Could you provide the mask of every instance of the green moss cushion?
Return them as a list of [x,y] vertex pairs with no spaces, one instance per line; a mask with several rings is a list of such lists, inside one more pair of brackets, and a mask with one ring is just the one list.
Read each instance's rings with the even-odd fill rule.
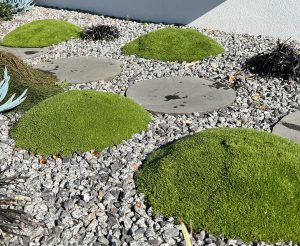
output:
[[276,242],[281,240],[288,241],[300,242],[300,145],[267,132],[245,129],[210,129],[189,137],[184,138],[156,151],[145,161],[144,166],[136,175],[136,182],[139,191],[145,193],[147,201],[152,205],[155,213],[168,217],[172,216],[181,219],[188,225],[191,220],[195,230],[204,229],[217,236],[222,234],[229,238],[239,237],[246,241],[261,240]]
[[175,28],[166,28],[151,32],[136,39],[124,46],[121,51],[128,55],[135,55],[144,58],[157,60],[174,62],[176,61],[180,62],[185,61],[190,62],[200,60],[209,56],[214,56],[224,52],[223,47],[215,41],[194,29],[187,29]]
[[25,114],[15,126],[12,131],[12,136],[16,141],[16,146],[30,150],[36,153],[49,155],[56,154],[69,155],[76,151],[89,151],[92,149],[101,149],[111,146],[129,138],[134,134],[146,129],[151,118],[149,114],[137,104],[124,96],[108,93],[102,93],[94,91],[68,91],[70,92],[61,93],[44,101],[31,109]]
[[59,20],[52,20],[39,20],[30,22],[19,27],[14,30],[6,35],[0,44],[4,46],[15,47],[44,47],[59,43],[74,38],[78,37],[81,30],[81,28],[70,23],[65,21]]

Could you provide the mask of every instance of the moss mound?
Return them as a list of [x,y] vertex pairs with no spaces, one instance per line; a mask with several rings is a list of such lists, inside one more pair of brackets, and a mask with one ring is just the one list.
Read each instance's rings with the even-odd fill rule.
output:
[[175,62],[175,61],[180,62],[185,61],[190,62],[200,60],[206,57],[220,54],[224,51],[223,47],[213,40],[194,29],[187,29],[175,28],[166,28],[151,32],[136,39],[124,46],[121,51],[128,55],[135,55],[144,58],[164,61]]
[[0,44],[4,46],[15,47],[31,47],[29,48],[38,47],[44,47],[59,43],[74,38],[79,37],[80,32],[81,28],[74,25],[68,22],[60,20],[52,20],[39,20],[30,22],[19,27],[14,30],[6,35],[3,39]]
[[26,115],[16,124],[12,131],[12,135],[15,140],[18,147],[24,148],[32,151],[36,153],[49,155],[54,154],[69,155],[76,151],[89,151],[92,149],[102,149],[119,143],[123,140],[130,138],[133,134],[146,129],[151,119],[150,115],[136,103],[126,97],[108,93],[102,93],[94,91],[68,91],[70,92],[61,93],[42,102],[28,111]]
[[246,241],[261,240],[274,242],[291,240],[295,242],[300,242],[300,229],[299,225],[300,217],[300,145],[289,141],[270,133],[247,129],[210,129],[189,137],[184,138],[154,152],[146,161],[143,168],[136,175],[137,186],[139,191],[145,193],[148,202],[153,206],[154,212],[168,217],[173,216],[179,219],[183,219],[188,225],[191,220],[195,230],[204,229],[216,235],[224,235],[230,238],[239,237]]
[[63,88],[55,84],[58,80],[55,76],[50,73],[35,69],[25,64],[17,57],[10,53],[4,51],[0,51],[0,76],[2,81],[3,71],[6,65],[9,74],[11,78],[9,85],[9,91],[7,96],[4,100],[4,103],[14,92],[18,96],[28,87],[27,97],[25,101],[20,105],[13,110],[15,111],[23,111],[27,110],[41,101],[45,99],[58,93],[63,91]]

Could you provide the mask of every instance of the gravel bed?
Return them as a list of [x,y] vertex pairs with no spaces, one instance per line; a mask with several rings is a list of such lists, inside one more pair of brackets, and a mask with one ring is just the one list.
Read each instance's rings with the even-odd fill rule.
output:
[[[25,62],[33,64],[55,58],[87,55],[114,58],[123,62],[123,72],[111,82],[98,81],[93,83],[72,85],[69,89],[91,89],[124,94],[129,85],[142,80],[166,76],[198,76],[224,83],[235,89],[238,97],[232,106],[217,112],[213,112],[201,117],[197,113],[186,115],[153,115],[147,131],[136,135],[118,145],[97,153],[75,153],[71,156],[55,159],[49,157],[46,164],[39,164],[39,158],[24,150],[17,149],[9,135],[9,129],[20,116],[19,114],[0,115],[0,159],[1,169],[10,166],[9,174],[22,173],[31,177],[24,184],[8,187],[7,192],[19,192],[23,190],[25,194],[25,211],[33,217],[34,224],[23,231],[30,237],[6,237],[4,244],[9,245],[141,245],[184,245],[182,234],[172,218],[168,219],[153,215],[151,207],[146,206],[143,195],[136,192],[133,175],[150,152],[175,139],[212,127],[240,127],[262,129],[268,131],[284,116],[300,107],[300,85],[292,81],[284,81],[280,79],[266,79],[240,71],[241,65],[246,58],[258,52],[268,50],[276,43],[276,39],[268,37],[232,34],[213,30],[200,30],[222,44],[226,49],[225,54],[193,63],[167,63],[121,55],[120,49],[124,44],[142,34],[166,26],[161,24],[142,23],[71,11],[36,7],[30,11],[15,17],[12,21],[0,23],[0,38],[19,25],[35,20],[48,18],[63,19],[83,27],[92,24],[106,24],[118,26],[121,36],[118,40],[110,42],[90,42],[78,40],[72,40],[52,47],[49,53]],[[225,239],[220,235],[210,235],[203,231],[194,236],[195,245],[217,246],[222,245],[246,245],[239,239]],[[247,245],[267,245],[263,241]],[[229,77],[235,74],[237,79],[230,82]],[[291,241],[277,245],[292,245]]]

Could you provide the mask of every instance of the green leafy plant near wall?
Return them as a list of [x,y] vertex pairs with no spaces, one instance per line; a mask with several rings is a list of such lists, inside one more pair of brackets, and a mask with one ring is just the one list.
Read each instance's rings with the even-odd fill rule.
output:
[[0,20],[2,20],[7,21],[12,19],[13,15],[13,11],[11,5],[10,5],[6,3],[0,3]]

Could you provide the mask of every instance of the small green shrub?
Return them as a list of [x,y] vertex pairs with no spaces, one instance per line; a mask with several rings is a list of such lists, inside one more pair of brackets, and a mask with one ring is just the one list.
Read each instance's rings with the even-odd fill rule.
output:
[[6,35],[3,39],[0,44],[4,46],[13,47],[33,48],[36,47],[45,47],[69,40],[73,38],[78,38],[81,31],[81,28],[66,21],[61,20],[47,19],[42,20],[36,20],[18,27],[14,30]]
[[104,40],[108,41],[116,39],[119,37],[119,32],[117,28],[117,27],[105,25],[98,25],[96,26],[92,26],[85,29],[81,32],[80,36],[82,39],[93,40],[93,41],[100,40]]
[[17,123],[11,132],[17,146],[23,148],[27,149],[39,154],[51,155],[54,154],[69,155],[77,151],[89,151],[93,149],[102,150],[103,148],[111,146],[129,138],[134,134],[147,129],[147,126],[151,119],[150,114],[139,105],[126,97],[115,94],[81,90],[83,91],[70,91],[59,94],[45,100],[29,110]]
[[135,55],[142,58],[173,62],[181,62],[185,61],[190,62],[200,60],[210,56],[214,56],[224,52],[224,48],[214,40],[194,29],[187,29],[171,27],[157,30],[146,34],[130,42],[124,46],[122,48],[123,53],[127,55]]
[[13,15],[13,11],[11,5],[10,5],[6,3],[0,3],[0,20],[8,21],[12,19]]
[[209,129],[194,135],[180,139],[152,153],[146,160],[142,169],[136,173],[135,178],[138,190],[144,193],[155,214],[159,214],[168,217],[174,217],[178,220],[191,221],[194,231],[205,230],[217,236],[222,234],[228,238],[235,238],[239,237],[248,242],[258,240],[269,241],[273,243],[280,241],[292,241],[296,243],[300,242],[300,229],[299,225],[300,217],[300,145],[270,133],[251,129]]

